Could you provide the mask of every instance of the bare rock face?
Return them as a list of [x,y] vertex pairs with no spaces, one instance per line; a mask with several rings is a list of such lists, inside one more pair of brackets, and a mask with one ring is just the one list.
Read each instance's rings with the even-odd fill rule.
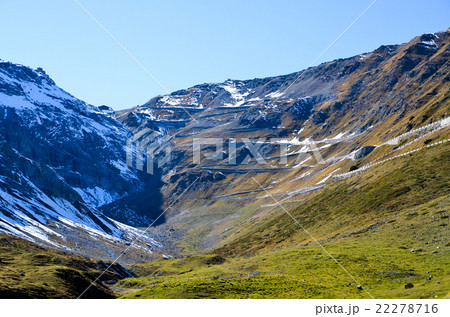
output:
[[366,156],[372,152],[376,147],[374,146],[365,146],[363,147],[362,147],[354,153],[354,155],[353,159],[356,160],[360,159]]

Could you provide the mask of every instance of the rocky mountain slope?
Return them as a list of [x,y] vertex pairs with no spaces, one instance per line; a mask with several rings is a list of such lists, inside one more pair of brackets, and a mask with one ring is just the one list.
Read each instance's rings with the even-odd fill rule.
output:
[[[155,157],[161,161],[162,188],[163,200],[167,206],[173,197],[178,197],[189,185],[194,184],[171,209],[165,223],[155,230],[179,242],[189,250],[213,249],[231,241],[244,230],[242,226],[265,214],[275,204],[271,196],[293,207],[304,194],[318,190],[350,170],[375,163],[366,159],[382,161],[420,145],[417,141],[427,134],[447,130],[449,111],[449,51],[450,34],[448,30],[443,32],[419,36],[404,45],[383,46],[372,52],[324,63],[297,73],[269,78],[246,80],[229,80],[219,84],[203,84],[152,99],[142,106],[116,113],[116,118],[132,131],[141,146],[154,149]],[[201,146],[200,158],[194,156],[193,143],[207,143]],[[164,159],[168,146],[171,150],[170,159]],[[107,204],[102,210],[108,215],[110,209]],[[435,135],[437,142],[444,137]],[[395,146],[401,141],[402,147]],[[409,141],[415,144],[404,144]]]
[[[403,45],[381,47],[373,52],[320,65],[299,73],[271,78],[200,85],[165,96],[156,97],[143,106],[116,114],[118,119],[135,132],[140,143],[155,148],[161,143],[171,146],[172,160],[162,160],[163,197],[182,197],[170,210],[165,223],[154,229],[179,242],[186,256],[180,259],[161,259],[132,267],[138,276],[117,282],[126,298],[449,298],[450,277],[449,176],[450,118],[449,49],[450,31],[422,35]],[[195,154],[194,146],[203,141],[201,157]],[[161,158],[164,152],[153,151]]]
[[[153,184],[151,177],[128,167],[125,161],[125,144],[130,132],[108,114],[75,98],[58,87],[42,69],[33,70],[24,66],[0,60],[0,232],[6,233],[74,252],[101,258],[113,258],[118,255],[122,247],[134,240],[132,248],[136,254],[129,257],[135,261],[154,256],[151,252],[162,253],[162,246],[153,237],[141,231],[109,218],[98,211],[98,207],[145,190]],[[142,213],[131,212],[127,215],[131,221],[137,219],[150,223],[160,209],[156,205]]]

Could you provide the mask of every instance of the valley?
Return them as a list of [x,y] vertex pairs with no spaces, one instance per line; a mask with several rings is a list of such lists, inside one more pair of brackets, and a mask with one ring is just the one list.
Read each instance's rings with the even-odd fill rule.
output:
[[[450,31],[421,35],[404,44],[383,46],[372,52],[328,62],[288,75],[202,84],[151,99],[141,106],[115,112],[107,106],[97,107],[85,103],[59,88],[46,73],[0,60],[0,232],[4,234],[0,248],[0,296],[25,297],[78,297],[106,264],[113,262],[119,273],[108,270],[107,277],[95,283],[87,297],[164,298],[448,298],[450,286],[449,201],[450,78],[448,61],[450,56]],[[72,289],[65,275],[53,275],[67,269],[81,281]],[[29,277],[42,271],[48,276],[47,286]],[[42,254],[40,263],[32,254]]]

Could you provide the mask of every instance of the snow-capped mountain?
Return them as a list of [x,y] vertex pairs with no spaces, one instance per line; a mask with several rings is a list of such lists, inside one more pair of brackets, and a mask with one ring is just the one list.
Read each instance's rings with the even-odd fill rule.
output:
[[[114,257],[114,247],[101,247],[104,243],[116,245],[127,243],[137,236],[150,255],[152,248],[158,249],[162,246],[144,232],[111,219],[101,214],[96,208],[121,198],[143,191],[149,182],[148,176],[128,167],[125,161],[125,145],[130,133],[107,112],[81,101],[58,87],[42,69],[34,69],[0,60],[0,231],[44,243],[97,257]],[[129,218],[138,217],[145,226],[159,210],[148,208],[147,212],[139,215],[128,213]]]

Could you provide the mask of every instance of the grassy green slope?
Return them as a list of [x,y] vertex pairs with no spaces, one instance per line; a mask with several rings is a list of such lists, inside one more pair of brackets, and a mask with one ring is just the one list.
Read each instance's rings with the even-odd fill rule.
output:
[[[318,239],[325,239],[348,232],[361,229],[389,219],[394,216],[397,212],[406,211],[416,206],[450,194],[449,180],[450,170],[450,146],[448,142],[435,148],[425,149],[403,158],[396,159],[377,166],[361,174],[346,180],[331,184],[294,209],[290,210],[291,214]],[[221,249],[220,253],[225,255],[244,254],[252,254],[261,249],[276,248],[279,243],[289,245],[307,242],[311,240],[309,236],[299,230],[298,226],[285,212],[280,212],[279,216],[250,231],[243,237]]]
[[[77,298],[90,284],[107,267],[106,263],[52,249],[44,248],[28,241],[3,235],[0,235],[0,298]],[[113,298],[117,296],[99,280],[85,294],[82,298]],[[101,281],[117,281],[123,271],[119,266],[115,265],[101,277]]]
[[[234,241],[215,252],[226,259],[224,263],[220,261],[206,261],[214,255],[199,255],[181,259],[161,259],[135,268],[139,278],[121,280],[117,286],[123,288],[123,296],[130,298],[314,298],[353,298],[370,297],[366,292],[357,288],[357,283],[363,285],[372,296],[380,298],[423,298],[448,297],[450,286],[450,251],[448,217],[450,208],[449,179],[450,145],[446,143],[438,146],[422,150],[409,156],[392,160],[349,179],[328,185],[300,205],[290,210],[292,214],[356,280],[351,277],[281,209],[276,217],[253,227]],[[414,288],[405,289],[406,283],[412,283]]]

